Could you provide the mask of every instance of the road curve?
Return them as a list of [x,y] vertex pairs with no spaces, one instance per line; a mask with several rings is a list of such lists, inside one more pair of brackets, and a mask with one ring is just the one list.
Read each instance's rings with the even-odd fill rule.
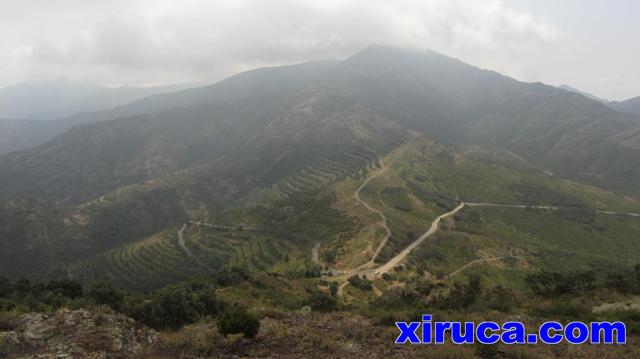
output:
[[184,241],[184,231],[188,228],[188,224],[184,223],[178,231],[178,244],[180,248],[186,256],[190,258],[195,262],[201,267],[215,274],[216,270],[207,265],[202,262],[196,257],[193,254],[186,245]]
[[[462,202],[452,210],[437,217],[426,232],[397,255],[384,264],[377,268],[369,269],[362,268],[365,266],[358,267],[356,270],[342,272],[342,274],[347,278],[354,275],[379,276],[390,271],[404,260],[408,254],[428,238],[432,236],[439,228],[440,223],[443,219],[455,214],[461,210],[466,206],[473,207],[495,207],[518,208],[524,209],[528,208],[550,210],[558,210],[562,208],[558,206],[537,206],[508,204],[486,203]],[[472,265],[481,262],[502,259],[501,258],[481,259],[475,260],[468,263],[462,267],[449,274],[447,277],[453,276]],[[597,213],[616,215],[624,215],[636,217],[640,217],[640,213],[606,211],[596,210]],[[343,290],[350,282],[345,281],[339,285],[338,294],[342,294]],[[369,208],[364,201],[363,204]]]
[[380,274],[387,273],[396,266],[414,249],[418,246],[425,240],[434,234],[439,228],[441,220],[445,218],[455,214],[459,211],[466,205],[463,201],[456,207],[452,210],[437,217],[432,223],[428,231],[426,232],[397,255],[391,259],[386,263],[380,267],[375,270],[375,274]]
[[[375,250],[370,260],[357,268],[359,269],[372,268],[375,264],[375,260],[386,244],[392,233],[388,225],[386,216],[382,212],[377,210],[361,199],[360,194],[361,190],[373,179],[385,173],[388,168],[390,168],[394,161],[399,157],[400,153],[404,152],[406,149],[417,137],[411,137],[404,147],[401,148],[399,153],[395,154],[387,165],[378,157],[378,161],[382,166],[381,170],[368,177],[357,189],[354,193],[354,196],[357,201],[370,211],[377,214],[381,219],[380,224],[386,233],[384,237]],[[380,200],[380,195],[378,191],[378,197]]]
[[361,204],[370,211],[377,214],[381,218],[380,225],[386,232],[385,236],[379,244],[374,252],[374,253],[369,261],[358,268],[362,268],[373,265],[375,259],[379,254],[382,249],[386,244],[392,233],[388,226],[386,216],[381,212],[372,207],[365,201],[361,199],[360,194],[361,190],[373,179],[383,174],[389,167],[388,165],[384,165],[384,163],[379,158],[379,161],[382,165],[382,169],[368,177],[357,189],[354,193],[354,196],[357,202]]

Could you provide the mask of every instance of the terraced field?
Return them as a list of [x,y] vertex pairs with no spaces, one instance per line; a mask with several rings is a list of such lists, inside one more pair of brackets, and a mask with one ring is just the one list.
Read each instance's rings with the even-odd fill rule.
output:
[[[188,278],[194,275],[224,268],[239,267],[251,271],[263,271],[285,273],[304,273],[310,264],[310,259],[305,256],[306,252],[295,244],[269,233],[247,228],[214,228],[192,222],[183,233],[184,250],[179,245],[175,226],[151,237],[123,245],[90,259],[79,262],[67,268],[69,275],[85,283],[107,278],[120,287],[138,290],[151,289]],[[198,212],[200,197],[207,186],[215,186],[228,195],[233,184],[224,185],[225,175],[235,163],[228,158],[220,158],[215,160],[182,170],[158,179],[123,188],[99,199],[88,205],[105,206],[150,190],[169,189],[193,184],[194,191],[182,191],[178,194],[180,202],[191,218],[207,218],[207,213]],[[317,161],[313,164],[280,180],[271,188],[280,196],[285,197],[305,192],[314,192],[336,181],[351,176],[364,177],[368,170],[379,166],[378,157],[372,152],[356,146],[342,148],[334,155]]]
[[289,263],[288,256],[295,248],[291,243],[250,229],[222,229],[192,224],[183,235],[185,245],[195,258],[191,257],[180,248],[177,242],[177,230],[171,229],[143,240],[128,244],[102,254],[89,260],[82,261],[68,268],[68,276],[85,283],[107,279],[120,287],[135,290],[149,290],[187,279],[195,274],[206,273],[212,270],[235,267],[243,268],[249,271],[285,271],[289,268],[304,268],[304,263]]
[[224,229],[201,226],[196,227],[184,234],[185,245],[198,260],[208,267],[216,268],[225,267],[237,267],[252,271],[270,271],[274,270],[287,260],[287,254],[296,248],[286,241],[282,240],[261,232],[249,229]]
[[379,166],[376,154],[362,147],[352,146],[343,149],[334,155],[320,160],[312,164],[293,174],[288,176],[277,182],[274,186],[277,192],[283,196],[289,196],[305,192],[310,192],[315,191],[331,183],[352,175],[364,175],[365,171],[368,167],[376,167]]
[[177,245],[174,231],[169,230],[143,240],[128,244],[102,254],[92,259],[80,262],[67,269],[70,276],[85,283],[107,279],[111,281],[119,287],[138,290],[146,290],[164,286],[170,283],[186,279],[202,271],[200,267],[181,252]]

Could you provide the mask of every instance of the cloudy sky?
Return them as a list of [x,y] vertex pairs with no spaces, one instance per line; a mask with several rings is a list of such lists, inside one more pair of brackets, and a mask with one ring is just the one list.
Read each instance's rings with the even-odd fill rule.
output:
[[640,0],[527,0],[511,1],[489,0],[401,0],[389,1],[367,0],[92,0],[0,0],[0,86],[31,80],[63,78],[109,85],[152,85],[182,82],[198,83],[213,82],[236,72],[260,66],[284,64],[323,58],[344,58],[372,44],[393,45],[433,49],[480,67],[492,69],[525,81],[540,81],[555,85],[565,83],[609,99],[617,100],[640,95],[640,40]]

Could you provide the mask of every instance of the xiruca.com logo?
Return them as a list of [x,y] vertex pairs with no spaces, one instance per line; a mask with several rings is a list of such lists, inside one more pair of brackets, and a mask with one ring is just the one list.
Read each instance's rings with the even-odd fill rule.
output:
[[522,322],[510,321],[500,324],[488,321],[479,323],[471,322],[434,322],[431,315],[424,314],[421,322],[399,322],[395,323],[400,332],[395,341],[396,344],[444,344],[448,337],[453,344],[495,344],[499,342],[506,344],[534,344],[538,343],[551,344],[557,344],[564,341],[571,344],[626,344],[626,325],[621,322],[593,322],[587,323],[576,321],[565,324],[553,321],[546,322],[540,325],[536,333],[527,333],[525,326]]

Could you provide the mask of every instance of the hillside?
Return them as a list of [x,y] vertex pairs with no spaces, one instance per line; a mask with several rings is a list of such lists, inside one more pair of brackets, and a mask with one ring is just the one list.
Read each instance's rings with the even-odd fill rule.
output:
[[[187,357],[283,356],[292,357],[424,356],[474,358],[601,357],[603,346],[394,346],[395,321],[418,319],[425,310],[442,320],[522,320],[529,329],[549,320],[626,321],[633,341],[640,331],[637,324],[640,289],[640,223],[640,118],[563,89],[521,82],[436,53],[373,47],[342,61],[326,61],[248,71],[211,86],[148,97],[111,110],[81,114],[41,123],[74,123],[67,131],[32,148],[0,156],[0,310],[0,356],[75,352],[108,356]],[[614,346],[616,358],[637,357],[637,346]],[[35,331],[46,340],[32,340]]]
[[[320,241],[319,258],[328,258],[339,270],[389,260],[430,224],[433,219],[463,200],[531,205],[527,196],[537,197],[535,204],[548,205],[559,198],[594,210],[636,210],[634,194],[640,175],[635,164],[640,154],[640,117],[617,112],[585,97],[545,85],[519,82],[493,72],[479,69],[437,53],[373,47],[342,61],[329,61],[247,71],[211,86],[154,96],[109,111],[71,116],[67,120],[87,122],[35,148],[0,156],[0,197],[7,209],[1,220],[22,225],[7,227],[3,242],[7,275],[53,276],[65,273],[87,281],[105,276],[128,287],[157,287],[210,268],[244,267],[251,271],[274,271],[287,274],[315,271],[310,249]],[[344,208],[342,195],[354,195],[358,182],[377,172],[395,169],[380,159],[397,157],[398,165],[414,161],[427,165],[434,158],[445,167],[404,169],[404,177],[419,169],[418,184],[405,178],[394,187],[379,189],[378,196],[401,210],[388,213],[386,208],[378,208],[379,213],[355,212]],[[180,226],[190,220],[230,226],[249,225],[268,232],[208,233],[203,226],[188,226],[183,245],[177,243]],[[379,181],[372,178],[359,194],[362,201],[369,201]],[[425,136],[435,142],[418,155],[410,144]],[[389,231],[365,224],[386,213]],[[289,231],[273,231],[277,218],[289,218]],[[487,167],[480,159],[485,155],[506,162]],[[324,223],[305,236],[300,229],[312,222]],[[24,198],[33,198],[41,209],[32,214]],[[605,186],[605,190],[567,181],[561,177]],[[473,172],[483,176],[483,182],[465,182]],[[447,178],[428,185],[436,170]],[[71,267],[61,268],[70,256],[79,260]],[[607,232],[596,238],[621,240]],[[327,218],[319,219],[308,208],[315,208]],[[632,194],[626,197],[606,190],[622,190]],[[412,213],[411,200],[423,204]],[[264,214],[261,208],[272,208],[274,217]],[[34,259],[28,264],[16,265],[30,255]],[[469,168],[450,167],[462,160]],[[281,262],[285,253],[292,262]],[[128,275],[134,269],[141,277]]]
[[577,93],[582,95],[590,99],[595,100],[602,103],[608,103],[609,101],[605,99],[601,98],[590,93],[585,92],[566,84],[563,84],[556,87],[563,89],[567,91]]
[[608,105],[619,111],[621,111],[636,114],[640,114],[640,97],[635,97],[630,99],[622,101],[616,102],[610,102]]

